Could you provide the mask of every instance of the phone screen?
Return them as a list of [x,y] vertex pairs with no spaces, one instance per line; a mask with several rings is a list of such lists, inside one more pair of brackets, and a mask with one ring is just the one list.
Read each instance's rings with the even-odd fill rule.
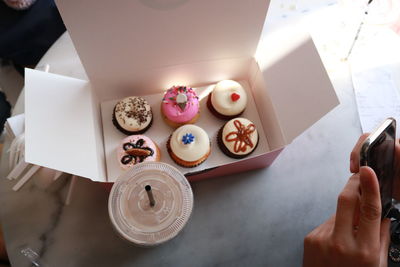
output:
[[386,217],[392,207],[392,190],[394,175],[394,160],[395,138],[395,130],[396,132],[395,120],[382,130],[382,131],[374,140],[370,140],[371,142],[366,152],[367,153],[365,161],[366,164],[360,164],[362,165],[366,165],[372,168],[375,172],[379,181],[382,209],[382,218]]

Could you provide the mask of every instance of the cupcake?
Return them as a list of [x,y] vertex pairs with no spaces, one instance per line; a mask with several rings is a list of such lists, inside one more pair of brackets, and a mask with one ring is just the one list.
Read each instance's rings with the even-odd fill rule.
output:
[[236,118],[229,121],[219,130],[217,138],[218,145],[223,153],[230,157],[238,159],[243,158],[247,156],[253,152],[256,148],[258,144],[259,136],[256,127],[250,120],[243,118]]
[[122,169],[126,170],[135,165],[142,162],[156,161],[160,161],[160,151],[158,147],[149,137],[142,135],[133,135],[127,137],[123,139],[121,143],[117,149],[117,158]]
[[139,134],[144,133],[151,125],[153,117],[151,108],[147,101],[144,98],[133,96],[122,99],[118,102],[114,108],[113,119],[113,123],[117,129],[123,133],[128,135]]
[[189,124],[180,127],[174,131],[167,142],[167,149],[172,159],[179,165],[185,167],[193,167],[197,166],[203,162],[207,159],[211,151],[211,146],[209,138],[206,132],[201,128],[195,125]]
[[192,88],[184,86],[174,86],[167,90],[162,100],[161,106],[161,110],[163,117],[167,124],[175,128],[176,128],[185,124],[192,124],[196,122],[199,116],[199,108],[200,108],[198,96]]
[[243,113],[246,107],[247,103],[247,94],[245,90],[238,82],[231,80],[225,80],[217,83],[212,91],[209,96],[207,102],[207,106],[212,113],[217,117],[223,119],[228,120],[238,116]]

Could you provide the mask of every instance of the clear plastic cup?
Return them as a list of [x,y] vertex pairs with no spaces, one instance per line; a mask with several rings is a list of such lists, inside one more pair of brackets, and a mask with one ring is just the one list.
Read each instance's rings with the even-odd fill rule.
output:
[[[113,186],[109,197],[108,206],[110,218],[115,229],[122,238],[137,245],[146,247],[159,245],[173,238],[183,229],[190,217],[193,206],[193,194],[189,183],[183,174],[173,167],[167,164],[159,162],[146,162],[137,165],[126,172],[117,180]],[[150,186],[155,201],[155,205],[151,206],[148,194],[145,187]]]

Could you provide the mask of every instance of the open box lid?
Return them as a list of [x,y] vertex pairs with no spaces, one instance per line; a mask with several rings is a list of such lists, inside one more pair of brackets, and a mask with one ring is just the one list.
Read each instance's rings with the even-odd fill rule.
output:
[[[144,0],[123,0],[119,1],[99,0],[57,0],[57,5],[90,80],[93,84],[101,99],[110,99],[111,95],[104,92],[129,87],[130,94],[143,94],[143,85],[147,94],[158,92],[172,81],[164,79],[172,79],[176,82],[184,82],[193,86],[215,82],[226,76],[226,68],[232,68],[232,64],[241,69],[244,59],[249,59],[253,57],[259,41],[269,4],[268,0]],[[201,73],[193,67],[189,70],[182,68],[167,68],[173,66],[181,66],[205,62],[219,62],[200,69]],[[161,75],[157,72],[160,68],[172,75]],[[177,79],[180,74],[186,78]],[[148,78],[150,72],[153,77]],[[117,92],[113,92],[114,98]]]
[[106,175],[102,151],[98,151],[103,148],[101,132],[97,129],[98,125],[96,118],[98,111],[93,99],[93,94],[90,82],[35,70],[25,69],[25,160],[30,163],[99,181],[106,181]]
[[284,140],[285,145],[291,143],[294,139],[339,104],[337,96],[312,39],[309,33],[304,26],[298,25],[292,25],[289,27],[283,27],[276,31],[269,32],[264,30],[255,57],[258,63],[259,71],[255,79],[257,83],[262,83],[268,96],[264,98],[271,104],[263,106],[273,106]]

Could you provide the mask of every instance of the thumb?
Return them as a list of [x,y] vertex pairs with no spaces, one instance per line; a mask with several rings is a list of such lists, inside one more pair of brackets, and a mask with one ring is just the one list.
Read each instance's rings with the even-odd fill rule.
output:
[[380,262],[379,267],[387,267],[388,263],[388,255],[390,240],[390,226],[391,222],[390,219],[386,218],[381,222],[380,237]]
[[381,221],[381,204],[378,180],[374,171],[369,167],[364,166],[360,168],[360,187],[361,191],[360,208],[360,218],[358,236],[360,242],[366,244],[372,244],[375,242],[379,242],[380,229]]

